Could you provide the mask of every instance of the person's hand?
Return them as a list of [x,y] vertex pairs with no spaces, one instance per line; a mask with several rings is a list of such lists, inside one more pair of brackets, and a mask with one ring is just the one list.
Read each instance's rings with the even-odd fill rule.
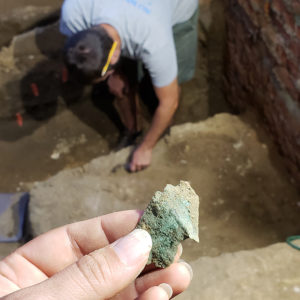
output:
[[109,89],[110,93],[121,99],[125,96],[126,91],[128,88],[128,86],[125,81],[124,78],[122,78],[120,74],[116,73],[114,73],[108,78],[107,82]]
[[108,78],[113,74],[114,74],[114,70],[111,70],[107,71],[105,75],[94,79],[92,83],[95,84],[99,83],[104,81]]
[[140,171],[149,166],[151,162],[152,156],[152,149],[148,149],[141,146],[139,146],[133,153],[129,166],[129,170],[132,172],[135,172]]
[[191,279],[191,268],[185,263],[174,263],[166,269],[155,269],[148,266],[148,270],[141,273],[145,266],[152,244],[150,235],[145,231],[140,229],[132,231],[135,227],[141,215],[139,211],[132,210],[115,213],[58,228],[36,238],[20,248],[0,262],[0,298],[5,300],[66,299],[70,300],[117,299],[138,299],[145,300],[152,299],[161,300],[170,298],[170,294],[177,295],[186,289]]

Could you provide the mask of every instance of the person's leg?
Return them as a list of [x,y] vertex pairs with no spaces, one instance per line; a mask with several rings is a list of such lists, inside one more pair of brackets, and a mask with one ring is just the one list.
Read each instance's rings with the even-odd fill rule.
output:
[[130,133],[134,133],[139,130],[138,117],[139,112],[138,99],[136,91],[129,85],[127,81],[124,77],[117,73],[110,76],[107,82],[109,89],[112,94],[116,96],[115,101],[115,105],[118,112],[123,123],[126,128]]
[[125,129],[121,134],[119,139],[118,144],[115,150],[119,150],[134,143],[136,139],[141,133],[141,128],[139,104],[139,98],[137,94],[137,90],[135,86],[129,84],[125,77],[117,73],[112,75],[111,75],[107,82],[110,91],[115,97],[114,105],[119,114],[121,120],[125,128]]

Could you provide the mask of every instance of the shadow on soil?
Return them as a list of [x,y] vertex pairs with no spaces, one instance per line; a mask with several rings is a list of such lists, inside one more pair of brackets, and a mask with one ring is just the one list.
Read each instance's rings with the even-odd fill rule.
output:
[[[56,40],[55,36],[49,41],[45,41],[46,37],[42,34],[35,35],[37,45],[41,54],[47,58],[35,63],[31,62],[31,66],[24,57],[17,57],[18,65],[22,70],[26,69],[26,73],[21,80],[12,81],[6,85],[7,92],[19,90],[19,92],[25,114],[23,116],[23,125],[18,128],[14,122],[5,122],[4,127],[6,129],[0,132],[0,139],[7,141],[15,141],[25,136],[31,135],[34,131],[65,109],[69,109],[83,122],[97,131],[101,136],[107,136],[107,126],[103,126],[103,122],[98,122],[101,117],[100,110],[110,120],[118,130],[122,130],[122,124],[113,105],[113,98],[104,84],[98,84],[89,89],[85,86],[75,81],[71,78],[66,78],[64,74],[64,68],[60,51],[57,47],[49,46],[49,44]],[[86,109],[82,109],[82,106],[88,106],[82,103],[90,101],[88,114]],[[116,142],[110,141],[112,147]]]

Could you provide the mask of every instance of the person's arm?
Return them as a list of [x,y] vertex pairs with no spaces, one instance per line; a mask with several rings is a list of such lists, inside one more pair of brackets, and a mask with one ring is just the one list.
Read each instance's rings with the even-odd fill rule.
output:
[[155,87],[155,91],[159,101],[159,104],[156,110],[149,129],[143,141],[135,151],[133,154],[132,159],[130,163],[130,171],[134,172],[143,169],[151,163],[152,151],[158,140],[162,134],[169,125],[176,110],[178,106],[179,98],[179,88],[177,78],[168,85],[163,87]]

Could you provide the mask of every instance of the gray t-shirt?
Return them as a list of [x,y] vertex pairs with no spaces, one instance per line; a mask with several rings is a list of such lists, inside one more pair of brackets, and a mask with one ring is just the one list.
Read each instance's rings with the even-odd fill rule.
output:
[[154,86],[159,87],[165,86],[171,83],[177,77],[177,67],[176,52],[173,38],[172,27],[176,24],[187,21],[194,13],[198,5],[198,0],[65,0],[62,7],[60,25],[60,29],[63,34],[70,36],[78,32],[98,25],[104,23],[111,25],[117,30],[120,36],[122,45],[122,56],[142,61],[149,72]]

